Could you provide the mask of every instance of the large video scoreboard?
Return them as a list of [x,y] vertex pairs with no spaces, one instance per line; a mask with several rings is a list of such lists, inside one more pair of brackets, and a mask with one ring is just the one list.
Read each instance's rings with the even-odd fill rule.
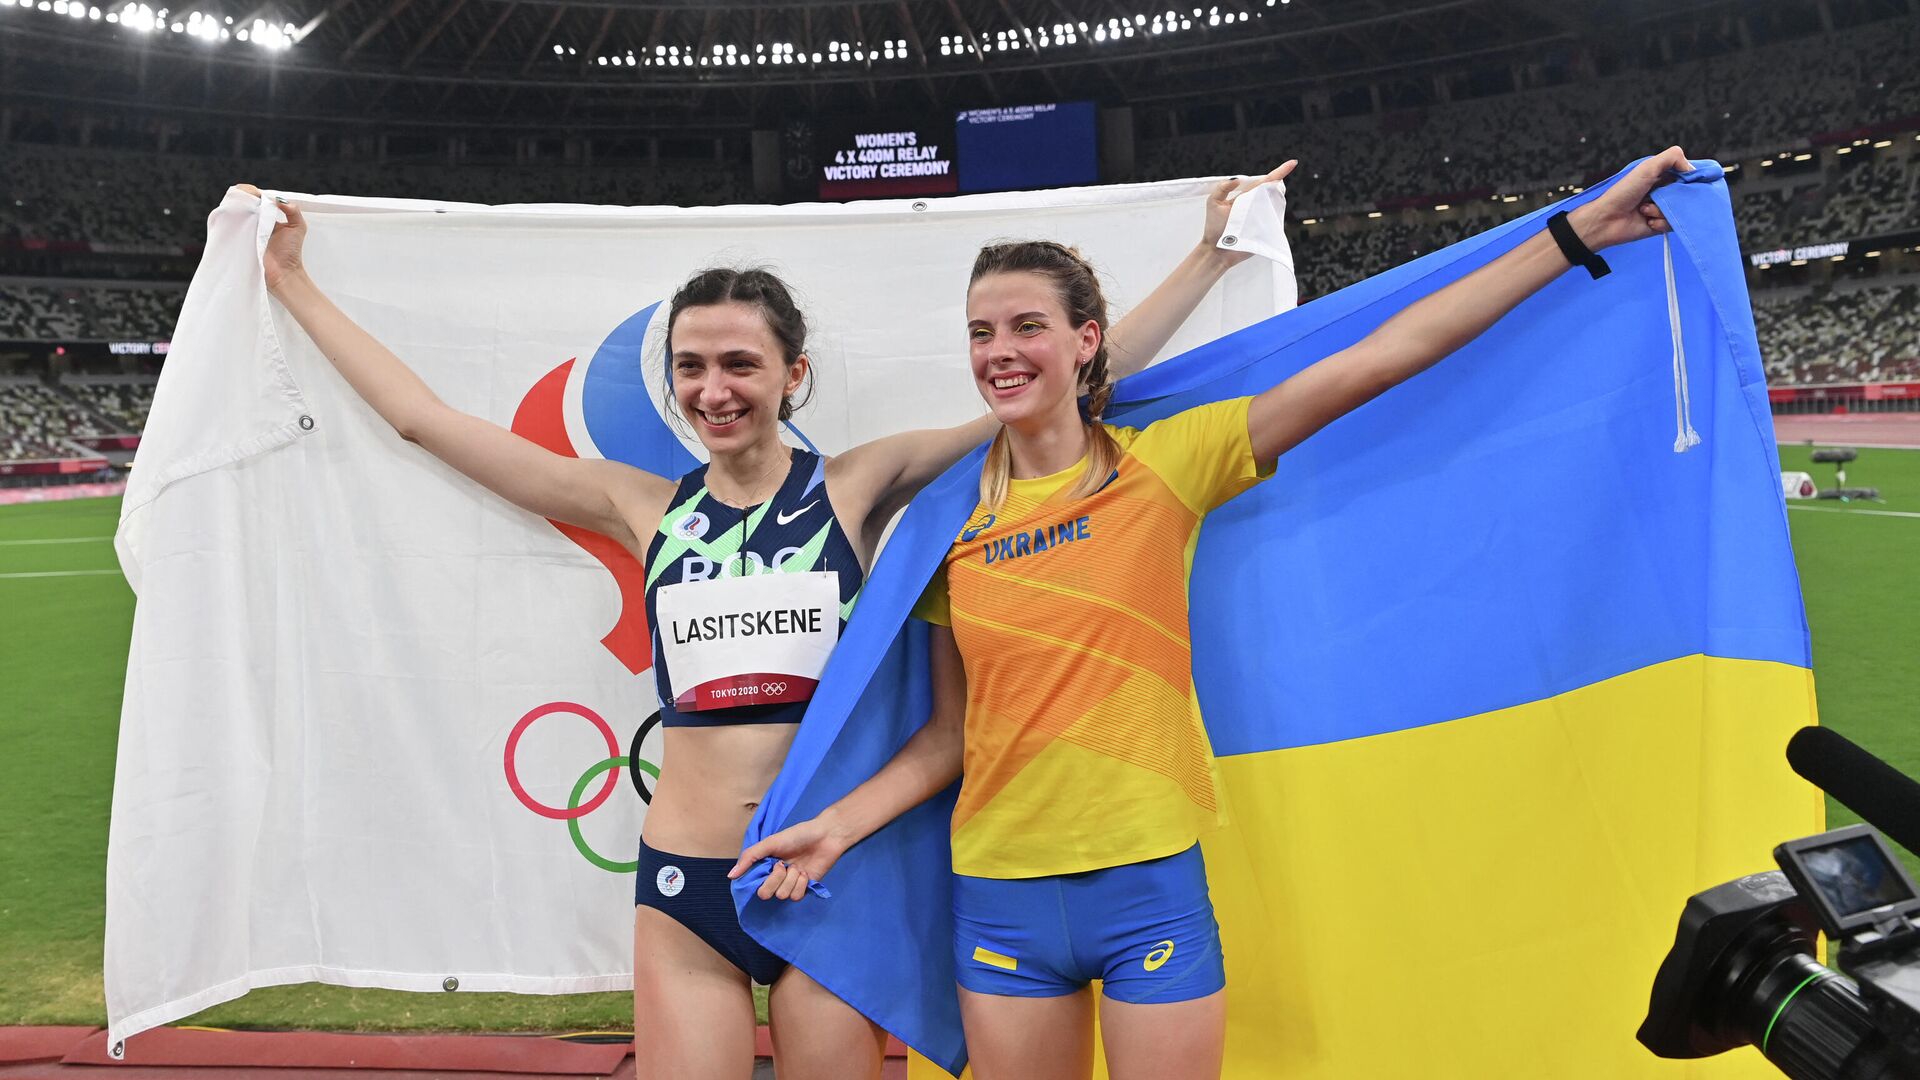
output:
[[888,198],[1031,189],[1098,183],[1097,109],[1090,101],[963,110],[949,121],[929,122],[923,119],[851,120],[819,124],[813,153],[819,198],[830,200]]
[[1099,183],[1095,108],[1092,101],[968,110],[957,115],[955,140],[960,168],[960,191],[967,192],[1018,190]]

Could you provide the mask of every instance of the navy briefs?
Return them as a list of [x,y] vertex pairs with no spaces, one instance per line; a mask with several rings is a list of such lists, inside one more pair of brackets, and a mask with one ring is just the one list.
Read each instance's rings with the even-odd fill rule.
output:
[[639,848],[635,904],[661,911],[682,925],[757,983],[771,986],[788,967],[787,961],[752,939],[740,925],[727,874],[737,860],[673,855],[650,848],[643,840]]

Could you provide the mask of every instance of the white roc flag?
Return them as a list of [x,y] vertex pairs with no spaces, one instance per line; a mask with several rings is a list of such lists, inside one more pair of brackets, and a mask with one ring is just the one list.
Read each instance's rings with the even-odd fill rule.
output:
[[[278,210],[236,188],[214,212],[127,490],[116,545],[138,599],[127,671],[109,844],[105,979],[110,1028],[116,1041],[266,985],[306,981],[424,991],[586,992],[631,986],[632,862],[658,738],[643,723],[657,709],[637,564],[603,537],[562,531],[490,494],[395,434],[353,392],[263,287],[260,257]],[[449,402],[563,453],[623,460],[672,476],[696,465],[699,449],[663,419],[660,343],[668,297],[699,268],[766,264],[791,283],[810,321],[817,391],[788,434],[827,453],[903,428],[960,423],[984,411],[966,366],[964,297],[974,251],[991,239],[1050,238],[1076,245],[1101,270],[1116,317],[1151,290],[1199,238],[1207,180],[917,201],[702,209],[476,205],[295,195],[311,223],[304,261],[319,285]],[[1267,317],[1294,301],[1277,184],[1237,203],[1228,236],[1265,256],[1232,269],[1165,351],[1167,356]]]

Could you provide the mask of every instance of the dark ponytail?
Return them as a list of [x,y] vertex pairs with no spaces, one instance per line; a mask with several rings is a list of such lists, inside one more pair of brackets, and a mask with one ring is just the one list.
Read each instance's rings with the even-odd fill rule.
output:
[[[782,348],[784,362],[791,367],[806,350],[807,323],[785,282],[766,268],[710,268],[696,273],[671,297],[666,340],[666,401],[676,402],[672,389],[672,328],[680,314],[687,309],[738,301],[758,308],[769,329]],[[785,422],[811,399],[815,377],[809,365],[803,395],[797,403],[791,395],[783,398],[777,419]]]

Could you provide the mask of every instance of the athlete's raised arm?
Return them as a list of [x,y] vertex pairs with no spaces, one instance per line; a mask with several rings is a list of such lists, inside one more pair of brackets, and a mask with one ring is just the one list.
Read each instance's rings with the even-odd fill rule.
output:
[[[1254,398],[1247,418],[1255,459],[1265,466],[1340,416],[1433,365],[1474,339],[1515,307],[1571,267],[1555,240],[1544,230],[1478,270],[1406,307],[1356,344],[1319,361]],[[1679,146],[1644,160],[1604,194],[1568,213],[1568,221],[1578,238],[1592,251],[1668,232],[1669,226],[1649,196],[1654,188],[1693,168]]]
[[820,880],[848,849],[903,813],[945,789],[960,775],[967,691],[961,656],[949,626],[933,625],[930,637],[932,707],[929,722],[913,735],[879,772],[811,819],[777,832],[746,848],[728,876],[735,879],[760,859],[775,858],[777,863],[756,893],[762,899],[800,900],[810,882]]
[[[278,202],[286,222],[276,225],[262,258],[268,291],[283,305],[358,394],[407,441],[418,444],[460,472],[518,506],[535,513],[600,532],[636,551],[640,543],[630,522],[658,520],[674,490],[672,481],[619,462],[570,458],[555,454],[489,421],[459,411],[446,404],[402,360],[340,310],[308,275],[301,260],[306,224],[298,205]],[[242,189],[259,196],[258,189],[242,184]]]
[[[1234,199],[1244,192],[1285,179],[1298,163],[1290,160],[1262,176],[1224,179],[1211,190],[1205,202],[1202,237],[1150,294],[1110,328],[1103,327],[1108,348],[1110,380],[1119,380],[1144,369],[1160,352],[1211,289],[1230,268],[1250,257],[1249,253],[1219,248]],[[975,420],[952,428],[914,430],[872,440],[835,457],[829,467],[836,484],[836,500],[852,510],[865,509],[857,539],[870,553],[889,522],[923,487],[975,447],[991,438],[999,425],[990,414]]]
[[1289,160],[1263,176],[1224,179],[1209,193],[1206,203],[1202,239],[1149,295],[1116,322],[1106,336],[1111,378],[1116,381],[1144,369],[1160,352],[1228,269],[1251,257],[1250,252],[1219,248],[1234,200],[1242,194],[1271,183],[1281,182],[1294,171],[1298,161]]

